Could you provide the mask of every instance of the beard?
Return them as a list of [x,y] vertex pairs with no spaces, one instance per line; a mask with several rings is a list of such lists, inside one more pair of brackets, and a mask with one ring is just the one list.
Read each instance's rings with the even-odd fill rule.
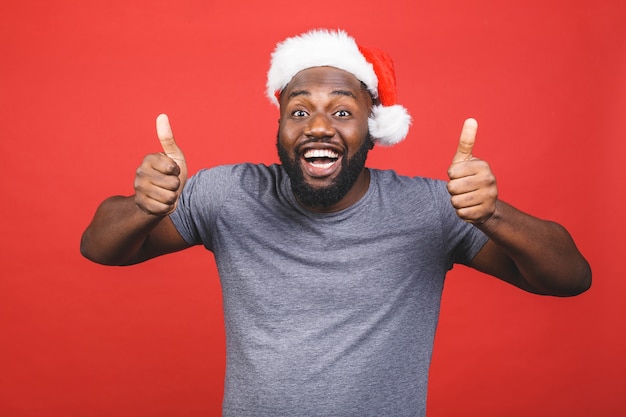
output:
[[302,205],[313,208],[327,208],[340,201],[348,192],[355,183],[358,177],[364,168],[368,153],[371,148],[372,140],[368,132],[368,137],[351,158],[342,158],[341,163],[341,169],[337,177],[327,187],[314,187],[305,181],[302,169],[298,161],[288,153],[277,137],[277,146],[279,159],[290,179],[292,191],[294,195]]

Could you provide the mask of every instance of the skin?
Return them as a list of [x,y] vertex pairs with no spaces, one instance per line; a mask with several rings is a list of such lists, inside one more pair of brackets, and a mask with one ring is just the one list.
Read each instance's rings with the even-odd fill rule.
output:
[[[475,119],[467,119],[463,125],[457,149],[448,168],[450,201],[460,218],[483,231],[490,239],[473,260],[470,266],[532,293],[560,296],[571,296],[585,291],[591,286],[591,269],[566,230],[560,225],[525,214],[499,199],[496,179],[488,163],[472,155],[478,127]],[[96,262],[109,265],[125,265],[139,262],[188,247],[171,222],[169,215],[174,209],[187,179],[187,169],[184,155],[174,140],[167,115],[157,117],[157,134],[164,152],[146,156],[137,170],[134,185],[136,195],[128,197],[111,197],[101,204],[81,239],[81,251],[84,256]],[[360,82],[350,74],[331,67],[318,67],[299,72],[282,93],[278,141],[301,169],[308,184],[315,188],[327,187],[341,172],[343,164],[337,163],[325,168],[315,167],[303,160],[304,153],[311,148],[332,150],[338,157],[338,161],[351,158],[369,137],[367,130],[367,119],[373,102],[361,87]],[[359,200],[369,188],[369,172],[364,166],[345,195],[334,203],[324,207],[306,207],[311,210],[330,212],[345,209]]]

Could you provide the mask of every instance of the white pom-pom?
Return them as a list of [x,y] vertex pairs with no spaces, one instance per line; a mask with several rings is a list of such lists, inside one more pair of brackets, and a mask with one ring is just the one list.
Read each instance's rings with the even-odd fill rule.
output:
[[370,133],[377,143],[383,146],[391,146],[396,144],[403,140],[407,135],[411,121],[411,117],[408,112],[403,106],[399,105],[385,106],[377,105],[372,108],[372,113],[368,121]]

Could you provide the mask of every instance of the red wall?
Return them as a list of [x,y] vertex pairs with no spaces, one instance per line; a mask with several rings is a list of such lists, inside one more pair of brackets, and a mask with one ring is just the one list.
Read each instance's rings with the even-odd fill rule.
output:
[[212,256],[198,248],[129,268],[101,267],[80,258],[79,238],[99,202],[110,194],[131,194],[134,170],[145,154],[160,150],[154,131],[154,116],[167,111],[192,173],[205,166],[242,161],[274,163],[277,112],[263,95],[268,58],[276,41],[313,27],[344,27],[363,44],[387,50],[395,59],[401,101],[415,119],[408,140],[393,149],[375,149],[368,165],[409,174],[445,178],[464,117],[473,116],[481,122],[475,154],[489,161],[497,176],[502,198],[526,211],[561,222],[570,230],[595,271],[593,288],[572,300],[534,296],[458,266],[447,279],[431,374],[429,416],[612,416],[626,412],[624,217],[623,213],[626,94],[626,8],[624,1],[406,1],[378,2],[366,0],[299,2],[153,1],[4,0],[0,5],[0,152],[2,176],[0,198],[0,416],[211,416],[219,413],[224,367],[224,343],[219,288]]

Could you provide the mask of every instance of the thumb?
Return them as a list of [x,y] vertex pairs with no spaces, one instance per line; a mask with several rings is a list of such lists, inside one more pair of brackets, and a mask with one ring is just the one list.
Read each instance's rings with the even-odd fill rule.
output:
[[174,139],[172,130],[170,125],[168,116],[165,114],[160,114],[156,120],[156,127],[157,135],[162,147],[164,153],[171,157],[174,156],[182,155],[182,151],[178,147]]
[[161,144],[164,153],[178,164],[180,169],[180,176],[183,181],[185,181],[187,176],[187,168],[185,158],[183,153],[176,143],[173,134],[167,114],[160,114],[156,120],[156,126],[157,136]]
[[456,152],[453,158],[452,163],[462,162],[468,160],[472,158],[472,152],[475,142],[476,135],[478,127],[478,124],[476,120],[472,118],[468,118],[464,123],[459,140],[459,144]]

